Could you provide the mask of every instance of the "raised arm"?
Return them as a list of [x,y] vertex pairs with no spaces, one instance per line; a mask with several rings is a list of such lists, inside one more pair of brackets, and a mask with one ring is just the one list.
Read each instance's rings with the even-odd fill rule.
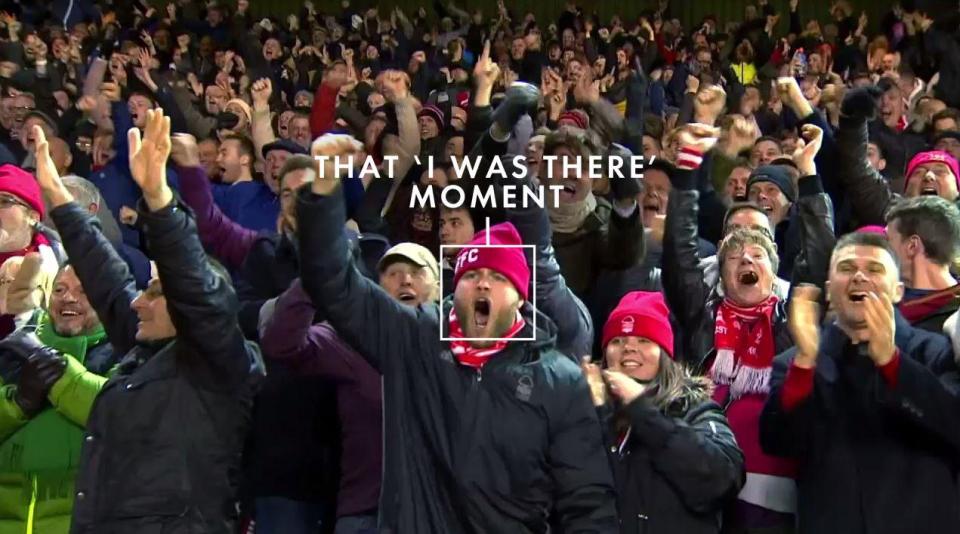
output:
[[[436,324],[439,319],[436,308],[420,306],[416,309],[411,309],[394,300],[377,285],[363,276],[353,264],[343,228],[346,219],[344,201],[339,182],[334,176],[332,161],[322,165],[320,170],[324,177],[315,179],[310,189],[304,188],[299,193],[297,208],[298,223],[300,234],[300,265],[303,285],[315,305],[324,312],[338,333],[373,366],[385,374],[406,355],[416,351],[416,340],[421,328],[417,319],[432,313],[433,333],[439,332]],[[359,154],[363,145],[349,136],[328,134],[314,142],[313,156],[345,156]]]
[[836,138],[838,154],[838,172],[833,175],[839,182],[853,208],[854,214],[861,225],[885,225],[884,214],[895,197],[886,179],[868,163],[867,152],[869,139],[867,123],[876,113],[876,100],[879,96],[879,90],[872,86],[850,90],[844,98]]
[[[697,173],[700,162],[698,154],[704,154],[716,140],[717,130],[703,125],[691,125],[681,136],[681,159],[671,176],[671,181],[674,188],[670,195],[666,216],[662,258],[664,295],[672,312],[680,325],[697,325],[705,311],[704,307],[711,290],[704,280],[704,274],[699,264],[698,237],[699,194],[697,190]],[[701,354],[683,354],[688,358],[697,358]],[[692,365],[700,362],[686,362]]]
[[195,139],[188,135],[175,135],[172,139],[172,158],[177,166],[181,198],[194,211],[197,229],[203,246],[230,269],[240,269],[259,234],[236,223],[224,215],[213,199],[210,182],[200,164],[198,148]]
[[251,90],[253,102],[252,133],[252,139],[254,143],[257,159],[263,161],[262,148],[276,139],[271,123],[270,100],[273,92],[272,81],[268,78],[261,78],[253,83]]
[[[576,362],[584,355],[591,352],[593,340],[593,326],[590,314],[583,303],[566,284],[557,261],[552,243],[552,231],[548,215],[544,208],[531,206],[507,209],[507,220],[514,224],[525,243],[535,245],[536,254],[535,269],[536,289],[536,307],[554,321],[558,329],[557,348]],[[524,187],[533,187],[525,183]]]
[[93,307],[105,328],[110,342],[118,353],[124,354],[134,347],[138,321],[135,314],[131,313],[130,304],[138,294],[135,281],[127,266],[107,239],[102,234],[96,217],[74,202],[73,197],[63,184],[49,154],[49,145],[41,128],[37,125],[34,130],[37,160],[37,180],[46,198],[52,207],[51,216],[60,233],[64,247]]
[[356,375],[355,367],[367,364],[339,337],[334,329],[327,323],[314,324],[316,310],[309,296],[303,288],[298,278],[277,300],[273,313],[261,330],[260,343],[265,355],[268,359],[284,362],[296,369],[302,374],[320,376],[334,380],[347,381]]
[[170,315],[177,333],[177,343],[187,343],[203,356],[202,361],[188,362],[194,365],[203,364],[202,377],[219,385],[237,386],[245,381],[255,358],[248,350],[237,319],[238,301],[227,277],[214,271],[205,255],[192,218],[174,197],[166,179],[167,160],[171,152],[170,121],[160,110],[149,110],[143,140],[138,130],[132,128],[129,133],[131,173],[144,194],[139,216],[142,221]]

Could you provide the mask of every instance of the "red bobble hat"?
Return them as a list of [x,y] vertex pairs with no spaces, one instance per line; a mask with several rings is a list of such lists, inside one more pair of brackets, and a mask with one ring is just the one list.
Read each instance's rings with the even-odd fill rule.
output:
[[35,211],[43,218],[45,213],[45,206],[42,199],[42,195],[38,184],[33,175],[26,171],[12,164],[0,165],[0,192],[6,192],[18,198]]
[[[463,246],[457,256],[455,267],[454,286],[458,283],[461,277],[465,272],[477,269],[488,268],[501,274],[511,281],[522,299],[527,300],[530,280],[530,270],[522,247],[523,243],[515,227],[510,223],[500,223],[489,228],[489,241],[487,237],[487,231],[477,232],[469,244]],[[507,245],[510,247],[499,247],[489,248],[482,245]]]
[[663,295],[659,292],[633,291],[624,296],[609,317],[603,328],[602,345],[605,350],[609,342],[617,337],[628,336],[643,337],[656,343],[673,359],[674,337],[669,319],[669,311],[665,303]]

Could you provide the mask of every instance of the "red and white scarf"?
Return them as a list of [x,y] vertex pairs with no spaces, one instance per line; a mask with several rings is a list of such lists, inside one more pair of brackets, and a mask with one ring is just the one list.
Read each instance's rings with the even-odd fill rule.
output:
[[710,376],[716,384],[730,386],[731,398],[735,399],[747,394],[768,394],[773,360],[776,354],[772,326],[773,314],[779,298],[772,294],[767,300],[755,306],[747,308],[738,306],[725,299],[721,302],[716,314],[715,343],[717,354],[710,371]]
[[513,338],[525,325],[525,321],[518,310],[513,326],[497,341],[493,345],[483,348],[474,347],[467,341],[462,340],[465,336],[453,309],[451,309],[449,317],[450,325],[451,350],[461,364],[478,369],[482,368],[490,357],[504,349],[508,343],[507,338]]

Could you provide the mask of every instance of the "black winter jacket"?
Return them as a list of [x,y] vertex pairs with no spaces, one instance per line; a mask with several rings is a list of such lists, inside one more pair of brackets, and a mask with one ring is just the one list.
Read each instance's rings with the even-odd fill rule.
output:
[[303,286],[344,340],[384,376],[385,467],[380,510],[381,532],[404,534],[436,533],[475,534],[491,532],[546,533],[548,513],[555,509],[564,533],[615,532],[617,528],[612,477],[603,452],[601,432],[585,379],[571,360],[554,349],[555,327],[544,315],[537,316],[536,331],[532,328],[529,304],[524,309],[528,324],[517,337],[535,337],[536,341],[513,341],[479,371],[458,364],[447,342],[440,339],[447,314],[433,304],[410,308],[396,301],[352,267],[341,228],[346,218],[342,195],[318,196],[305,188],[298,198]]
[[[333,510],[338,483],[339,447],[340,440],[334,385],[316,377],[299,376],[279,362],[267,361],[268,375],[255,399],[250,430],[244,452],[243,496],[246,501],[252,497],[277,496],[307,502],[319,503]],[[240,299],[240,324],[246,338],[259,340],[258,327],[261,309],[266,301],[280,296],[300,274],[296,240],[290,233],[263,233],[253,244],[245,260],[237,284],[237,292]]]
[[139,214],[158,270],[171,319],[178,332],[177,337],[147,344],[137,342],[138,318],[129,306],[138,293],[127,266],[100,232],[96,219],[74,202],[51,211],[71,261],[116,351],[126,354],[114,375],[103,387],[95,401],[88,421],[76,486],[71,532],[105,534],[156,532],[233,533],[237,469],[254,389],[263,371],[257,346],[245,342],[237,321],[237,301],[229,282],[210,269],[188,210],[174,203],[154,213],[141,209]]
[[534,266],[536,281],[535,293],[537,310],[541,311],[553,321],[557,328],[556,348],[579,363],[581,357],[592,352],[593,324],[590,314],[585,305],[566,284],[565,280],[561,274],[552,243],[552,231],[546,210],[532,204],[528,207],[507,208],[507,220],[515,225],[525,244],[535,245],[535,263],[528,249],[524,249],[529,264]]
[[[698,192],[693,189],[695,181],[693,172],[676,169],[673,177],[674,189],[670,194],[665,225],[663,264],[662,273],[665,297],[682,335],[675,336],[675,355],[698,374],[706,372],[715,352],[714,348],[716,311],[722,299],[716,287],[709,287],[704,280],[704,274],[697,251]],[[821,285],[825,280],[835,239],[833,230],[831,202],[816,176],[801,177],[795,217],[799,220],[800,251],[794,262],[793,284],[806,283]],[[773,328],[776,352],[781,352],[794,345],[787,329],[787,302],[781,299],[776,306],[773,321]]]
[[[660,411],[645,398],[638,399],[621,409],[631,427],[623,447],[618,436],[609,432],[606,440],[617,483],[618,501],[622,534],[703,534],[720,532],[721,512],[726,500],[736,495],[743,483],[745,459],[719,406],[702,393],[703,399],[668,415]],[[606,416],[605,430],[614,430],[610,410],[601,410]]]
[[912,327],[897,312],[895,342],[901,356],[895,388],[888,385],[864,351],[867,345],[854,346],[835,323],[822,332],[812,395],[788,413],[782,409],[782,388],[796,350],[786,352],[775,359],[769,397],[760,420],[760,442],[766,452],[798,459],[798,506],[799,534],[846,533],[882,534],[960,532],[960,506],[957,474],[960,467],[960,378],[948,338]]

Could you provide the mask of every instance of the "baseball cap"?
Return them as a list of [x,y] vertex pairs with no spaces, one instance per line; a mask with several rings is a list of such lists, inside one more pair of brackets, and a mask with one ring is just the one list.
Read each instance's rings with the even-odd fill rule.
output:
[[436,259],[433,255],[427,248],[415,243],[409,242],[397,244],[386,251],[378,263],[377,269],[381,272],[392,263],[398,260],[405,260],[427,269],[434,275],[435,279],[439,279],[439,265]]

